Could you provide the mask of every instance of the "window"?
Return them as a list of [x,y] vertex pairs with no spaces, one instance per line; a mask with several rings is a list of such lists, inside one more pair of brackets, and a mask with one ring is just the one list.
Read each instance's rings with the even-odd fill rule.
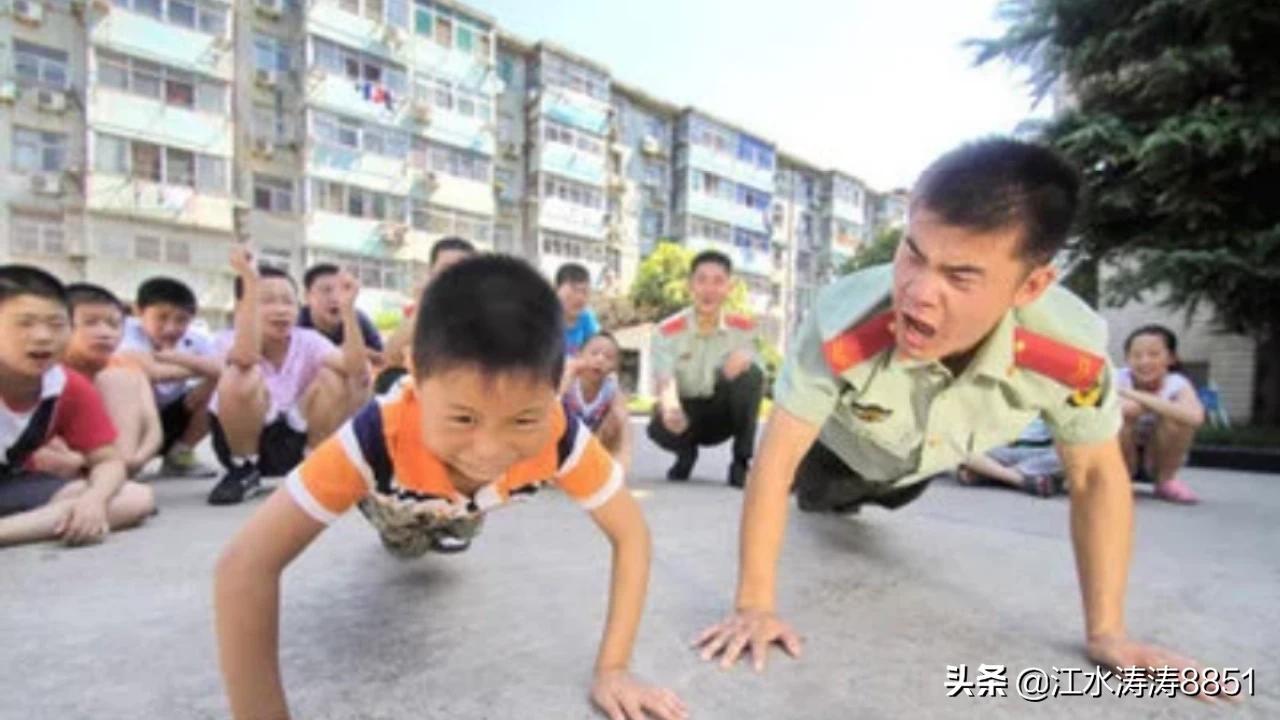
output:
[[351,272],[358,277],[363,287],[400,291],[408,291],[412,286],[412,278],[417,274],[423,274],[426,270],[417,263],[330,251],[314,250],[309,252],[309,263],[329,262]]
[[67,54],[62,51],[14,39],[13,44],[13,70],[22,84],[39,86],[57,90],[65,90],[68,86]]
[[165,179],[167,184],[193,187],[195,178],[195,162],[194,155],[188,151],[171,148],[167,148],[165,153],[166,163]]
[[317,209],[362,218],[393,222],[403,222],[406,214],[406,202],[404,198],[323,180],[311,180],[312,200]]
[[451,19],[438,17],[435,23],[435,41],[442,46],[448,48],[452,47],[453,43],[453,27]]
[[183,240],[171,239],[167,239],[164,244],[164,253],[165,261],[169,263],[187,265],[191,263],[190,242]]
[[263,175],[254,175],[254,205],[256,209],[272,212],[289,213],[293,212],[293,183],[289,180]]
[[125,175],[128,171],[128,164],[127,157],[129,150],[127,141],[114,136],[98,134],[96,138],[95,159],[95,168],[103,173],[119,175]]
[[59,172],[65,167],[67,138],[64,134],[39,131],[15,126],[13,130],[13,169],[20,172]]
[[269,105],[254,105],[252,120],[254,137],[278,144],[282,144],[288,142],[292,139],[287,122],[287,117],[282,109]]
[[395,94],[405,94],[408,89],[407,73],[404,68],[387,63],[380,59],[318,37],[313,36],[312,40],[315,66],[331,74],[341,74],[356,82],[362,81],[384,86]]
[[160,239],[152,236],[136,236],[134,246],[134,257],[139,260],[158,262],[162,261],[162,243]]
[[28,255],[64,256],[67,252],[62,219],[22,213],[14,211],[10,216],[10,253],[14,255]]
[[487,183],[491,182],[491,162],[488,156],[436,143],[428,143],[428,162],[427,166],[430,170],[458,177]]
[[224,36],[226,31],[227,8],[215,3],[202,3],[195,0],[113,0],[115,4],[166,23],[217,36]]
[[291,68],[291,49],[288,43],[280,39],[259,33],[255,34],[253,42],[254,60],[255,69],[282,72],[288,72]]
[[158,181],[162,178],[161,163],[161,149],[155,145],[138,141],[132,141],[130,163],[131,176],[136,179]]
[[554,176],[544,176],[543,184],[545,198],[556,198],[574,204],[596,209],[603,209],[604,205],[603,193],[596,187],[562,179]]
[[362,150],[366,152],[402,159],[410,156],[410,136],[405,132],[323,112],[316,112],[312,124],[314,137],[321,143],[351,150]]
[[100,84],[117,90],[160,100],[172,106],[219,114],[226,113],[227,84],[218,81],[197,77],[193,74],[150,62],[102,50],[96,50],[98,80]]

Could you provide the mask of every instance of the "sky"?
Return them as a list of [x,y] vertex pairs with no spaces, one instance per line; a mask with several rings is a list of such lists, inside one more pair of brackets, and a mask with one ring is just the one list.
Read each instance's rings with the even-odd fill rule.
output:
[[691,104],[777,143],[783,150],[822,168],[837,168],[861,178],[878,191],[909,186],[931,159],[970,138],[1012,131],[1022,119],[1045,116],[1047,107],[1033,108],[1023,74],[999,61],[975,69],[972,51],[961,46],[967,38],[998,36],[1002,26],[993,18],[997,0],[792,0],[774,5],[725,0],[470,0],[467,4],[493,16],[501,28],[527,41],[549,40],[605,65],[614,79],[681,107]]

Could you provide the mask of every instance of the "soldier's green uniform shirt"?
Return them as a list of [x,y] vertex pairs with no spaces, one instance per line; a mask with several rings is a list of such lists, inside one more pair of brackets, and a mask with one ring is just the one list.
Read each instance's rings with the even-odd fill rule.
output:
[[699,333],[694,309],[689,306],[658,323],[652,347],[653,372],[655,377],[674,376],[676,383],[678,396],[682,398],[705,398],[713,395],[717,371],[733,351],[744,350],[755,355],[756,326],[752,319],[744,315],[722,312],[718,326],[706,334]]
[[[976,352],[967,368],[957,378],[939,362],[897,358],[892,342],[836,375],[823,352],[823,344],[889,308],[893,269],[886,264],[854,273],[823,289],[797,335],[774,387],[774,401],[800,419],[821,426],[820,441],[865,479],[905,486],[959,465],[969,454],[1008,444],[1037,416],[1043,416],[1056,441],[1065,444],[1093,443],[1116,436],[1121,424],[1120,407],[1112,380],[1113,370],[1105,358],[1107,330],[1101,318],[1069,291],[1055,284],[1031,305],[1009,311]],[[1072,402],[1073,387],[1015,363],[1015,331],[1020,327],[1101,360],[1101,374],[1089,400]]]

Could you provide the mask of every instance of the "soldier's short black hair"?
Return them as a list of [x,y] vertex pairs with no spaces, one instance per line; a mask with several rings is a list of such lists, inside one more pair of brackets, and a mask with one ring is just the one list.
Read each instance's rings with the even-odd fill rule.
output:
[[66,290],[60,280],[53,275],[37,267],[19,264],[0,265],[0,304],[22,296],[33,296],[56,301],[64,307],[68,306]]
[[567,283],[573,284],[584,283],[590,284],[590,274],[588,270],[584,265],[574,262],[563,263],[557,270],[554,281],[556,289]]
[[722,252],[712,249],[708,249],[700,252],[694,257],[691,263],[689,272],[691,276],[695,273],[699,266],[706,263],[711,263],[720,265],[725,269],[726,273],[732,274],[733,270],[733,265],[729,256]]
[[1050,261],[1065,242],[1075,217],[1079,197],[1080,179],[1074,168],[1054,150],[1032,143],[997,137],[970,142],[950,151],[932,163],[920,176],[912,193],[911,209],[922,208],[938,215],[945,224],[982,232],[995,231],[1020,225],[1022,231],[1020,256],[1034,265]]
[[[278,267],[266,264],[260,264],[256,267],[260,278],[282,278],[288,281],[290,285],[296,292],[297,286],[292,276],[286,271]],[[242,298],[244,290],[242,280],[238,275],[234,280],[233,291],[234,289],[234,299],[238,301]]]
[[412,358],[415,376],[420,379],[461,366],[472,366],[489,376],[510,373],[525,374],[556,387],[560,382],[564,364],[565,345],[563,315],[557,295],[541,274],[522,259],[501,255],[477,255],[452,266],[432,281],[423,294],[414,329]]
[[340,272],[340,268],[336,264],[325,262],[313,265],[304,272],[304,289],[309,291],[314,283],[321,278],[331,275],[335,275]]
[[66,286],[66,291],[68,306],[74,317],[74,312],[78,307],[86,305],[109,305],[115,307],[123,316],[125,309],[124,303],[120,299],[107,289],[98,285],[84,282],[77,282]]
[[139,287],[136,294],[136,308],[140,312],[148,307],[159,304],[170,304],[184,310],[193,315],[197,312],[197,299],[190,287],[183,282],[174,278],[161,276],[156,276],[144,281]]
[[429,267],[434,267],[439,256],[442,252],[451,251],[459,251],[471,254],[475,254],[476,250],[472,243],[460,237],[454,236],[449,236],[439,240],[432,246],[429,256]]

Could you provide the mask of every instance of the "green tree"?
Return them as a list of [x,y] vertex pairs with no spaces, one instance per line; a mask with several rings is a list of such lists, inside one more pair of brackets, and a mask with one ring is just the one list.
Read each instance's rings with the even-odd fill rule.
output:
[[[636,322],[655,321],[678,311],[691,303],[688,287],[689,268],[695,255],[693,251],[673,241],[663,240],[640,264],[629,294],[630,307],[616,298],[603,299],[596,306],[605,309],[607,313]],[[748,308],[746,287],[741,278],[737,278],[725,304],[726,309],[733,312],[743,312]]]
[[886,227],[878,231],[872,241],[859,247],[853,256],[845,260],[838,269],[838,275],[845,275],[874,265],[883,264],[891,261],[903,234],[903,230],[899,227]]
[[1052,93],[1060,107],[1057,115],[1033,130],[1082,168],[1086,196],[1075,250],[1109,271],[1099,289],[1104,302],[1118,304],[1152,293],[1169,307],[1190,312],[1205,302],[1212,306],[1219,329],[1252,335],[1259,343],[1259,391],[1253,411],[1256,421],[1280,422],[1280,260],[1280,204],[1274,196],[1280,185],[1280,55],[1274,44],[1280,36],[1280,4],[1238,0],[1004,0],[998,13],[1008,25],[1003,37],[973,41],[979,64],[999,57],[1029,68],[1033,95],[1038,101]]

